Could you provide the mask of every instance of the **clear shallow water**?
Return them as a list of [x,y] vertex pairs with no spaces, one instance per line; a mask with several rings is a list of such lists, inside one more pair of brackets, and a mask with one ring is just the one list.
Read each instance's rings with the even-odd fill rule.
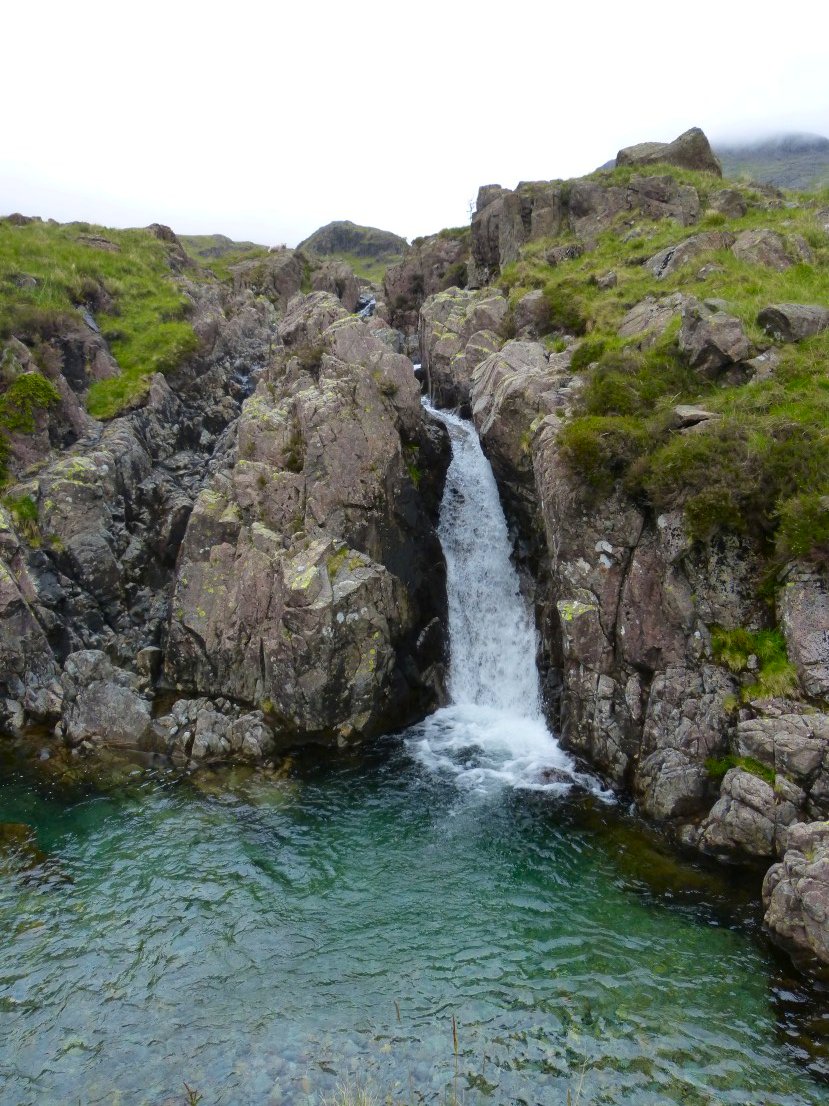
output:
[[[601,824],[619,815],[596,802],[504,788],[481,792],[440,780],[416,762],[401,741],[388,741],[370,764],[336,763],[300,772],[291,780],[219,775],[196,782],[151,776],[107,794],[48,791],[12,774],[0,788],[2,818],[33,823],[51,860],[36,870],[9,871],[0,880],[0,1104],[182,1102],[183,1079],[216,1104],[314,1103],[350,1074],[400,1102],[443,1102],[453,1087],[465,1103],[563,1103],[583,1078],[582,1102],[825,1103],[829,1092],[800,1068],[782,1031],[770,987],[774,965],[762,947],[709,906],[711,886],[683,904],[644,892],[635,872],[610,853]],[[454,1014],[460,1039],[456,1073],[451,1024]]]
[[192,779],[157,768],[110,784],[62,776],[57,761],[0,763],[0,821],[33,826],[42,855],[17,830],[0,837],[0,1017],[0,1105],[182,1103],[185,1082],[219,1106],[322,1102],[344,1080],[370,1088],[384,1101],[415,1103],[576,1103],[829,1103],[829,1090],[805,1073],[803,1036],[825,1025],[812,998],[778,975],[770,953],[733,923],[745,905],[697,868],[677,872],[561,749],[543,722],[534,663],[534,632],[520,598],[494,482],[469,426],[444,415],[456,446],[441,528],[449,573],[452,705],[352,761],[317,757],[285,774],[203,771]]

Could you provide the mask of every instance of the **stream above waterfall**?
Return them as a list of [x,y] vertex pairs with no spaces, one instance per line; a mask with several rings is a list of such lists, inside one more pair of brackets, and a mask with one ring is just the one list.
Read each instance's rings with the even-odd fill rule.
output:
[[66,1103],[165,1106],[186,1102],[185,1081],[208,1106],[320,1105],[343,1084],[368,1090],[378,1103],[565,1103],[829,1105],[826,995],[802,984],[761,937],[756,910],[757,881],[677,860],[563,751],[544,723],[535,668],[535,636],[509,557],[509,541],[492,476],[470,424],[440,412],[454,443],[440,527],[448,569],[451,703],[418,725],[349,754],[306,750],[275,770],[228,768],[195,772],[125,761],[65,766],[56,755],[40,763],[24,742],[0,745],[0,821],[26,826],[0,858],[0,1106]]

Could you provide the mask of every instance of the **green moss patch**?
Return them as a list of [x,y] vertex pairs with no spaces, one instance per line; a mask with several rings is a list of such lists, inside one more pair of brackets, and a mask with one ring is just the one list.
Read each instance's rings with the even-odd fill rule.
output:
[[797,673],[788,658],[784,636],[779,629],[762,630],[753,632],[743,628],[726,630],[715,626],[710,634],[714,659],[735,674],[748,673],[750,657],[756,657],[755,682],[743,688],[742,696],[745,701],[763,698],[782,697],[796,692],[798,687]]

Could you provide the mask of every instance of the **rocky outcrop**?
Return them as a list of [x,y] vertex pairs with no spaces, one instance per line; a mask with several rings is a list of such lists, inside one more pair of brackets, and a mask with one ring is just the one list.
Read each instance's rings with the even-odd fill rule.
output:
[[349,265],[343,261],[333,259],[324,261],[311,275],[311,285],[314,290],[328,292],[337,297],[348,312],[355,312],[361,295],[361,286],[360,282]]
[[401,262],[388,268],[384,278],[385,299],[389,306],[392,325],[409,333],[417,331],[419,310],[425,299],[450,287],[465,288],[468,282],[468,263],[470,259],[469,232],[461,234],[444,232],[414,241]]
[[68,655],[89,650],[105,651],[116,667],[134,673],[142,651],[157,649],[169,611],[169,593],[178,550],[197,491],[232,443],[231,427],[252,376],[268,361],[275,334],[276,308],[266,299],[255,299],[249,291],[234,293],[212,284],[187,285],[193,302],[192,325],[199,338],[199,352],[167,377],[157,375],[133,410],[103,425],[85,415],[67,449],[49,452],[41,465],[7,490],[8,502],[25,504],[27,516],[4,512],[0,530],[0,568],[6,592],[0,617],[0,724],[19,731],[28,721],[55,723],[64,705],[69,709],[68,686],[59,679]]
[[670,275],[702,254],[711,251],[730,248],[735,242],[735,236],[729,232],[711,231],[695,235],[674,246],[669,247],[661,251],[648,260],[647,267],[658,280]]
[[165,674],[174,685],[194,695],[220,694],[238,703],[262,708],[282,734],[298,738],[351,740],[399,724],[433,704],[440,693],[441,634],[434,620],[442,613],[441,553],[412,475],[431,449],[410,360],[393,352],[358,319],[350,318],[330,293],[316,293],[293,304],[280,329],[287,348],[266,373],[243,410],[238,429],[238,454],[232,469],[217,476],[196,501],[179,558],[165,657]]
[[514,192],[493,185],[480,190],[477,208],[471,223],[472,263],[469,270],[469,287],[481,287],[506,265],[518,258],[521,248],[527,243],[571,231],[580,243],[553,248],[559,252],[547,257],[548,263],[559,264],[580,254],[584,248],[593,246],[599,234],[613,227],[633,227],[637,218],[657,219],[670,218],[683,227],[696,223],[700,216],[699,195],[693,186],[682,184],[665,175],[634,175],[626,185],[617,185],[602,179],[585,178],[567,182],[526,182],[519,184]]
[[792,825],[787,834],[786,850],[782,862],[771,867],[765,878],[762,891],[766,926],[772,935],[801,959],[829,963],[829,822]]
[[688,130],[670,143],[658,142],[647,142],[624,148],[617,153],[616,166],[647,166],[657,164],[667,164],[690,170],[709,172],[721,178],[722,169],[712,150],[707,138],[701,129],[695,127]]
[[421,308],[419,329],[422,364],[430,394],[439,406],[453,407],[469,404],[471,379],[474,367],[500,345],[499,333],[507,313],[507,300],[496,290],[467,291],[451,288],[428,299]]
[[303,283],[304,271],[303,257],[298,250],[280,249],[269,253],[264,257],[241,262],[229,268],[233,278],[234,291],[238,293],[247,290],[257,295],[266,297],[283,311],[291,298],[298,293]]

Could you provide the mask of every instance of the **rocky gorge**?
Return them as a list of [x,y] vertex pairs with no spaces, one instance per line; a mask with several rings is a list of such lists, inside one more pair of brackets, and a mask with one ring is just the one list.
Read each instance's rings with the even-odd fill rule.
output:
[[[482,186],[470,226],[416,241],[380,283],[357,277],[348,265],[285,249],[230,264],[223,278],[192,259],[169,227],[120,234],[70,226],[59,231],[88,260],[136,249],[179,301],[173,362],[145,365],[136,388],[112,409],[101,402],[127,374],[128,296],[115,279],[87,277],[51,315],[12,311],[2,318],[2,423],[6,477],[0,516],[0,726],[10,735],[36,732],[86,758],[105,745],[133,747],[191,765],[229,759],[260,761],[302,743],[353,745],[421,719],[446,702],[446,568],[435,528],[450,452],[445,429],[423,409],[414,360],[434,403],[471,416],[493,469],[512,533],[523,589],[535,613],[545,714],[564,747],[663,829],[677,849],[757,872],[769,931],[810,970],[829,963],[829,602],[827,591],[829,463],[825,376],[829,347],[829,200],[724,180],[704,135],[695,130],[673,142],[621,150],[615,168],[578,180]],[[43,279],[17,245],[49,230],[23,216],[0,227],[15,245],[3,292],[24,304]],[[355,315],[371,294],[374,314]]]

